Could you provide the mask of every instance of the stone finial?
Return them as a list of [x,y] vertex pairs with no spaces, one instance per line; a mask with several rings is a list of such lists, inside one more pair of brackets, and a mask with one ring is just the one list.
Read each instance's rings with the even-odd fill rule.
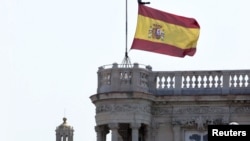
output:
[[146,68],[147,69],[150,71],[152,71],[152,67],[149,65],[147,65]]
[[63,119],[63,124],[66,124],[67,118],[65,116]]
[[113,63],[112,69],[113,68],[118,68],[118,64],[117,63]]
[[134,67],[133,65],[134,68],[139,68],[139,64],[138,63],[134,63]]
[[102,66],[97,69],[102,70],[105,68]]

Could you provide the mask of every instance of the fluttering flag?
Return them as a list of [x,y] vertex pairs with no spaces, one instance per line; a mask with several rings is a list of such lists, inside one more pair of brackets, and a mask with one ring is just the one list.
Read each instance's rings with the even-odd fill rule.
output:
[[193,56],[196,51],[197,42],[199,37],[200,27],[198,23],[195,19],[176,15],[155,9],[146,6],[142,4],[138,4],[139,6],[137,24],[135,35],[131,48],[131,49],[135,49],[158,53],[178,57],[185,57],[186,55]]

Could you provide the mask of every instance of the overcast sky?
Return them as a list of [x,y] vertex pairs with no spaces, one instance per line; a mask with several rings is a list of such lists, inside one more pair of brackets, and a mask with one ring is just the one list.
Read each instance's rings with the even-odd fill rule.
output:
[[[27,0],[0,0],[0,102],[1,140],[10,141],[55,141],[55,128],[62,123],[64,115],[68,118],[68,123],[73,126],[75,130],[74,141],[96,141],[95,127],[95,107],[88,98],[97,92],[97,75],[98,67],[103,65],[122,62],[125,50],[125,0]],[[199,22],[201,29],[196,54],[192,57],[180,58],[137,50],[129,50],[129,56],[132,63],[136,62],[152,66],[153,70],[169,71],[176,70],[201,70],[250,69],[249,41],[250,25],[249,15],[250,11],[248,0],[163,0],[152,0],[148,6],[175,14],[194,18]],[[128,48],[130,48],[135,31],[137,19],[137,0],[128,0]]]

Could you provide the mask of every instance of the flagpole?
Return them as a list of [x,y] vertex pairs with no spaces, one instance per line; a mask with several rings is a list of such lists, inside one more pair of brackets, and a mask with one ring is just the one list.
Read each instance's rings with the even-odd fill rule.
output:
[[[128,55],[127,47],[128,43],[128,0],[125,0],[125,56],[122,62],[122,67],[128,68],[133,66],[132,65],[132,64]],[[142,2],[142,0],[138,0],[138,4],[150,4],[150,2]]]
[[127,47],[128,41],[128,4],[127,0],[125,0],[125,56],[122,63],[122,67],[129,68],[127,67],[132,67],[132,65],[130,59],[128,55]]
[[126,1],[125,14],[125,23],[126,21],[125,26],[125,35],[126,33],[125,38],[125,57],[128,57],[127,49],[128,35],[128,11],[127,6],[128,8],[128,4],[127,0]]

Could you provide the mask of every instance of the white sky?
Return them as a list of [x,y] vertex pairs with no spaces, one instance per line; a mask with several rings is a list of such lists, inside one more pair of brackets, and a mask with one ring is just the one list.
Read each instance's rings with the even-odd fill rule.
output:
[[[97,75],[98,67],[103,65],[122,62],[125,49],[125,0],[36,0],[0,0],[0,102],[1,140],[10,141],[55,141],[55,129],[62,121],[65,108],[68,121],[75,129],[74,141],[96,141],[96,135],[94,130],[95,122],[95,107],[88,98],[97,91]],[[195,56],[191,57],[180,58],[137,50],[131,50],[129,54],[131,61],[153,66],[153,70],[169,71],[174,70],[210,70],[239,69],[250,69],[249,40],[250,26],[250,10],[248,0],[182,0],[152,0],[150,6],[161,10],[180,15],[195,18],[201,26],[200,36]],[[132,42],[135,30],[137,17],[137,0],[128,0],[128,49]]]

